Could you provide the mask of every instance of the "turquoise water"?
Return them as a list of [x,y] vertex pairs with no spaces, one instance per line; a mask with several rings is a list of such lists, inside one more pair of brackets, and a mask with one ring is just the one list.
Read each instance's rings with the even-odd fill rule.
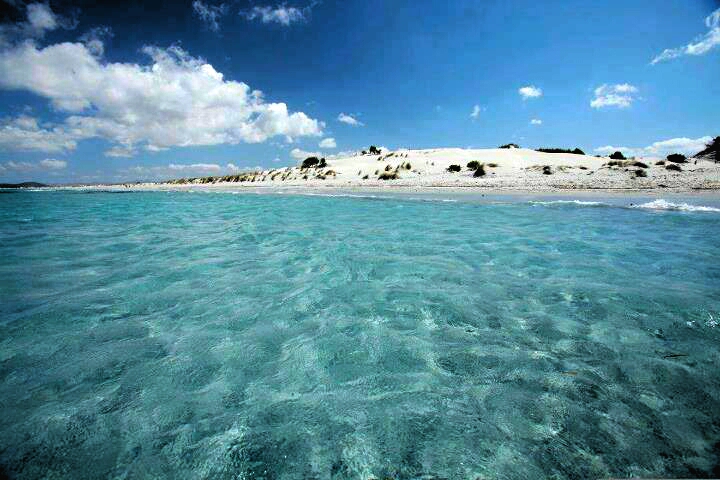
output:
[[457,201],[281,195],[174,193],[91,193],[58,191],[2,193],[0,206],[0,478],[276,478],[280,479],[403,478],[594,478],[610,476],[704,477],[720,475],[720,292],[720,211],[706,200],[688,203],[713,207],[702,212],[682,203],[638,201],[643,208],[625,208],[626,200],[603,203],[530,202],[520,197]]

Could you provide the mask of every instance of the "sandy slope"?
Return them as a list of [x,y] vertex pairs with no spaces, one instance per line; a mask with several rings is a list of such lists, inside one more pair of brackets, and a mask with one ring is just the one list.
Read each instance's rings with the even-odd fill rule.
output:
[[[477,149],[440,148],[424,150],[399,150],[378,155],[357,155],[327,159],[327,168],[302,170],[298,167],[288,167],[260,172],[250,175],[245,182],[219,182],[204,186],[254,186],[365,187],[474,187],[498,190],[524,190],[535,191],[578,189],[627,189],[638,190],[658,188],[680,190],[707,189],[720,189],[720,165],[706,160],[691,160],[682,166],[683,172],[672,172],[655,163],[659,158],[638,159],[649,166],[646,170],[634,166],[620,167],[607,167],[608,159],[584,155],[543,153],[527,149]],[[486,176],[474,179],[473,172],[465,166],[472,160],[485,164]],[[378,176],[389,168],[390,173],[397,171],[399,180],[379,180]],[[461,165],[461,172],[451,173],[446,170],[452,164]],[[551,175],[543,174],[543,166],[550,166]],[[647,177],[637,177],[636,170],[644,170]],[[156,188],[157,184],[146,184]]]

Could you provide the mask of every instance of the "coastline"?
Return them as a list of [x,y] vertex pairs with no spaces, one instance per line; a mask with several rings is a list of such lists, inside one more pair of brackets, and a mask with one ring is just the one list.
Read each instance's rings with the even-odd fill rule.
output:
[[[440,148],[428,150],[400,150],[374,155],[355,155],[331,157],[319,167],[291,166],[237,173],[232,175],[177,179],[173,180],[79,186],[70,188],[133,190],[225,190],[248,191],[257,190],[330,191],[395,192],[423,193],[438,192],[471,192],[475,194],[618,194],[623,196],[641,194],[653,195],[692,194],[699,192],[720,192],[720,163],[701,158],[688,160],[679,165],[654,157],[614,161],[609,158],[567,153],[547,153],[526,149],[474,149]],[[475,165],[481,165],[482,172],[479,176]]]

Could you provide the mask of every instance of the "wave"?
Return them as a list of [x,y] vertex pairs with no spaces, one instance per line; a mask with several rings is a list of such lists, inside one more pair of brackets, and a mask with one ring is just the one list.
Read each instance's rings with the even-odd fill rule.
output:
[[529,201],[530,204],[535,205],[552,205],[571,204],[585,206],[610,206],[609,204],[601,202],[595,201],[569,200],[555,200],[551,201]]
[[663,199],[660,199],[637,205],[632,205],[630,208],[646,209],[653,210],[685,211],[688,212],[720,212],[720,208],[700,205],[692,205],[685,203],[675,203],[669,202]]

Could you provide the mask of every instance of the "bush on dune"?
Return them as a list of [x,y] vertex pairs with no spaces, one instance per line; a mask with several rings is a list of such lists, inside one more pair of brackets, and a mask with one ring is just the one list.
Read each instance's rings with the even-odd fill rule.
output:
[[666,170],[682,172],[682,168],[678,165],[674,163],[672,163],[665,166]]
[[399,176],[397,172],[385,172],[380,175],[379,175],[378,179],[383,180],[390,180],[399,179]]
[[540,148],[536,149],[536,151],[544,153],[563,153],[572,154],[585,155],[585,154],[581,149],[577,148],[576,148],[572,150],[568,149],[556,148]]
[[309,157],[308,157],[302,162],[301,167],[303,169],[314,167],[319,165],[320,161],[317,157],[313,156]]
[[471,170],[476,170],[480,167],[481,163],[475,160],[474,160],[467,163],[466,167]]
[[454,165],[450,165],[447,169],[448,172],[460,172],[461,170],[461,169],[460,165],[452,164]]
[[706,145],[706,148],[696,154],[694,157],[699,158],[705,158],[716,162],[720,161],[720,157],[718,154],[718,150],[720,150],[720,136],[717,136]]
[[515,149],[520,148],[519,145],[518,145],[514,143],[508,143],[510,144],[505,144],[498,147],[498,148],[505,149]]
[[687,159],[685,155],[675,153],[667,156],[666,159],[667,161],[678,164],[685,163],[687,163]]
[[473,175],[473,177],[480,177],[485,176],[486,173],[483,165],[481,164],[479,164],[475,171]]
[[619,160],[624,160],[627,158],[619,151],[617,151],[615,152],[609,156],[610,159]]

